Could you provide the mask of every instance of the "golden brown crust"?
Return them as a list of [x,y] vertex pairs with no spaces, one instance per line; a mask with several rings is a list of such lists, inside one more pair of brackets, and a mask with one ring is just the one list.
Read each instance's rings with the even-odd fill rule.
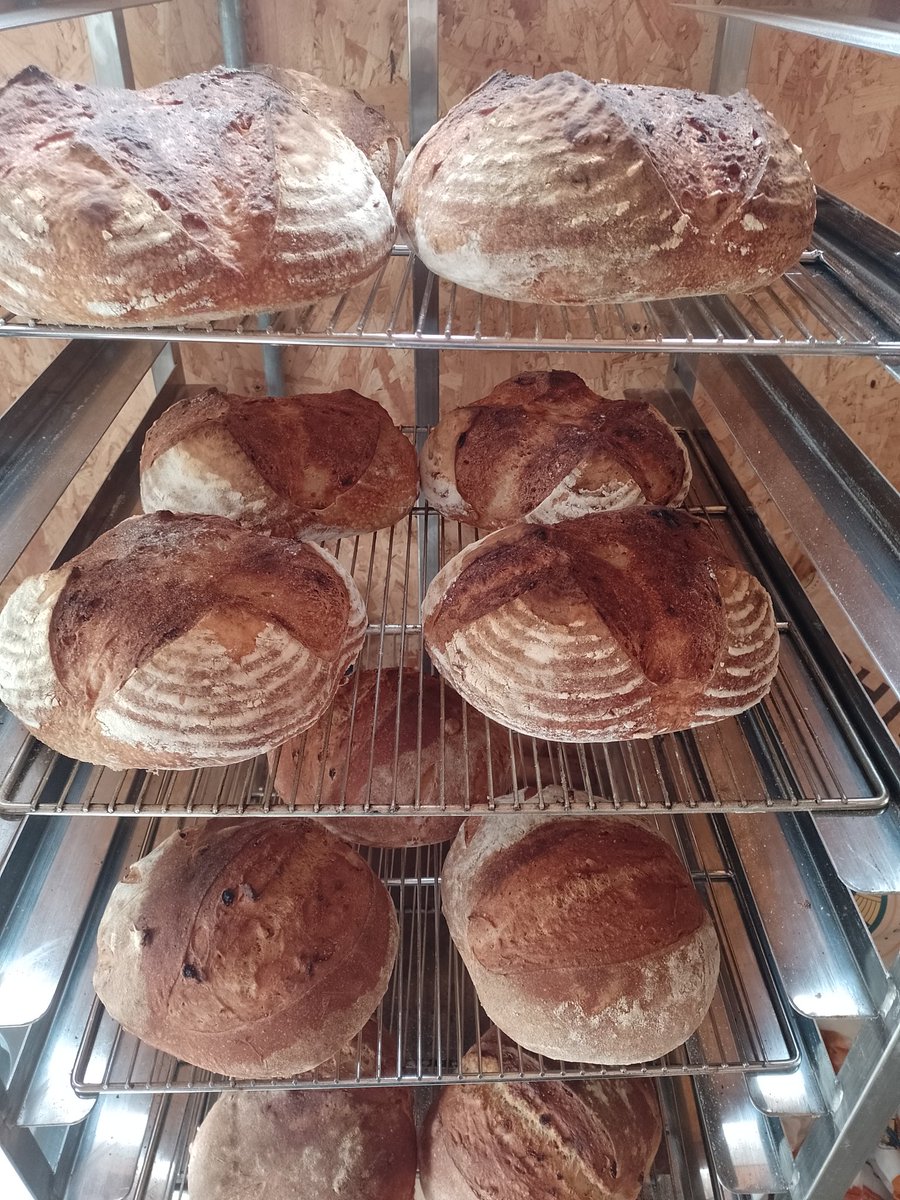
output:
[[555,618],[565,624],[567,607],[573,611],[585,606],[611,629],[650,681],[659,684],[706,679],[717,662],[724,633],[722,603],[712,571],[726,560],[705,523],[689,514],[668,508],[640,508],[622,512],[590,516],[544,528],[513,526],[472,559],[430,616],[426,634],[430,644],[443,650],[455,630],[530,592],[534,605],[553,608]]
[[488,530],[526,519],[550,524],[592,510],[608,510],[642,502],[657,505],[680,504],[690,483],[690,466],[679,436],[650,404],[635,398],[611,402],[596,394],[575,373],[564,371],[533,371],[502,382],[485,399],[452,412],[431,430],[422,453],[421,471],[424,491],[431,504],[444,514]]
[[316,546],[261,535],[222,518],[158,513],[122,522],[63,567],[23,581],[0,613],[0,691],[7,706],[46,744],[71,757],[116,768],[183,769],[241,761],[274,747],[313,723],[327,707],[343,675],[360,650],[365,628],[365,609],[354,583],[337,561]]
[[[299,805],[312,804],[317,794],[324,809],[346,806],[358,810],[368,802],[377,811],[412,808],[418,801],[423,813],[439,811],[441,803],[454,807],[484,802],[488,794],[488,741],[484,719],[470,711],[464,723],[462,700],[435,676],[421,677],[421,724],[419,671],[407,668],[402,673],[396,670],[365,671],[339,691],[331,710],[308,732],[281,748],[274,787],[283,798]],[[450,840],[457,832],[462,818],[436,815],[399,816],[392,815],[369,818],[343,817],[323,821],[332,831],[351,841],[383,846],[419,845]],[[495,728],[490,739],[491,774],[495,794],[504,791],[509,772],[509,737]]]
[[369,1019],[385,990],[397,949],[397,922],[389,894],[364,861],[345,844],[311,821],[212,821],[172,835],[149,856],[132,866],[114,891],[100,925],[94,986],[110,1013],[130,1031],[156,1047],[203,1068],[244,1078],[285,1077],[308,1070],[335,1054]]
[[806,162],[783,130],[748,93],[721,97],[674,89],[590,82],[566,71],[535,79],[498,72],[437,123],[412,151],[398,179],[395,206],[399,222],[427,266],[454,282],[506,299],[560,303],[608,302],[732,291],[763,286],[796,262],[808,243],[814,218],[814,190]]
[[140,91],[108,90],[60,81],[32,66],[0,87],[0,298],[4,304],[41,319],[116,326],[147,325],[289,308],[301,300],[333,294],[365,277],[383,261],[393,241],[393,221],[384,191],[359,150],[331,122],[318,120],[294,93],[260,73],[219,68]]
[[636,507],[543,526],[519,524],[500,530],[471,545],[446,564],[430,584],[423,607],[425,643],[438,670],[465,699],[485,715],[521,733],[562,741],[639,739],[699,725],[744,711],[767,693],[777,670],[779,640],[771,600],[762,585],[749,573],[730,562],[705,523],[678,509]]
[[699,1026],[713,998],[720,957],[713,925],[683,865],[665,839],[635,821],[617,817],[549,818],[544,813],[496,819],[469,818],[446,856],[442,878],[442,905],[451,935],[471,975],[483,1007],[500,1029],[532,1051],[571,1061],[618,1064],[654,1059],[674,1049]]
[[276,398],[243,396],[211,390],[172,405],[147,432],[141,456],[141,489],[144,508],[217,513],[278,536],[315,540],[384,528],[403,518],[415,501],[418,485],[415,449],[380,404],[351,390]]
[[[636,1200],[658,1149],[663,1129],[652,1082],[648,1080],[602,1080],[580,1083],[551,1082],[472,1085],[442,1088],[429,1110],[423,1129],[420,1152],[420,1176],[426,1200],[531,1200],[538,1196],[592,1197],[596,1200]],[[487,1033],[480,1046],[480,1061],[489,1073],[501,1065],[494,1033]],[[509,1049],[503,1055],[502,1066],[511,1072],[520,1070],[519,1054]],[[464,1067],[473,1073],[478,1069],[479,1053],[475,1047],[465,1055]],[[538,1071],[539,1062],[525,1052],[522,1064],[527,1071]]]
[[189,1187],[193,1200],[248,1200],[255,1196],[265,1196],[265,1200],[296,1200],[300,1196],[315,1200],[339,1196],[343,1200],[413,1200],[417,1158],[416,1131],[409,1088],[388,1087],[276,1092],[241,1091],[222,1094],[204,1119],[190,1148]]

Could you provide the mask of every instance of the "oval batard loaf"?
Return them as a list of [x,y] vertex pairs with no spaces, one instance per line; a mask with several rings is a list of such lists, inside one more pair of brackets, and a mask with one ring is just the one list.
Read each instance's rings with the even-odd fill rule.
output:
[[124,521],[62,567],[24,580],[0,612],[0,699],[44,743],[69,757],[116,768],[183,769],[241,761],[273,748],[318,719],[361,648],[365,626],[365,607],[351,578],[333,557],[311,544],[266,537],[220,518],[159,513]]
[[305,72],[274,66],[254,67],[296,95],[318,119],[330,122],[355,144],[366,157],[388,198],[392,195],[396,175],[405,158],[401,137],[380,111],[369,104],[356,92],[343,87],[335,86]]
[[690,487],[691,471],[686,449],[677,433],[651,404],[639,399],[610,401],[594,393],[575,373],[564,371],[534,371],[503,382],[481,401],[452,410],[431,430],[424,445],[420,466],[423,492],[429,503],[446,516],[490,531],[523,520],[541,525],[638,504],[675,505],[682,503]]
[[[600,1079],[580,1082],[494,1083],[441,1088],[428,1112],[423,1127],[419,1159],[420,1178],[426,1200],[484,1200],[488,1196],[511,1200],[533,1200],[537,1197],[590,1198],[594,1200],[636,1200],[660,1146],[662,1123],[651,1080]],[[495,1036],[486,1034],[479,1050],[472,1048],[463,1059],[463,1070],[474,1075],[482,1062],[486,1071],[539,1071],[540,1063],[529,1054],[504,1050],[501,1063]]]
[[301,301],[334,294],[365,278],[387,258],[395,227],[386,195],[364,155],[335,125],[315,117],[300,97],[263,73],[218,68],[139,91],[103,89],[65,82],[31,66],[0,87],[0,303],[42,320],[117,326],[153,325],[291,308]]
[[653,1060],[675,1049],[699,1027],[710,1005],[718,977],[719,949],[714,928],[685,868],[666,840],[640,823],[622,817],[555,818],[534,814],[468,819],[445,859],[442,881],[443,912],[455,944],[469,972],[484,1010],[496,1025],[530,1051],[567,1061],[619,1065]]
[[746,710],[767,694],[778,665],[778,636],[770,595],[752,575],[729,560],[707,525],[681,509],[639,507],[542,526],[519,524],[500,530],[465,548],[445,565],[429,586],[423,608],[425,642],[435,666],[472,706],[512,730],[557,741],[602,741],[643,738],[702,725]]
[[382,406],[352,390],[278,398],[238,396],[213,389],[172,405],[147,432],[141,456],[141,498],[145,511],[165,510],[216,514],[279,536],[321,540],[380,529],[401,519],[414,504],[418,489],[416,451]]
[[433,675],[421,677],[417,669],[362,671],[356,685],[352,681],[338,691],[333,707],[311,730],[285,745],[278,754],[275,787],[284,800],[301,805],[313,803],[317,796],[322,807],[359,809],[367,804],[385,814],[394,806],[401,812],[379,816],[317,817],[334,832],[351,841],[369,845],[393,847],[432,844],[452,839],[459,828],[462,817],[431,815],[399,815],[417,803],[424,812],[486,801],[491,785],[495,795],[505,791],[510,771],[509,737],[496,728],[489,735],[483,718],[470,710],[465,716],[460,697]]
[[210,821],[176,833],[129,869],[112,894],[99,927],[94,986],[107,1011],[129,1031],[152,1046],[203,1069],[241,1078],[282,1078],[305,1072],[335,1055],[367,1023],[386,990],[398,946],[397,918],[386,888],[355,851],[313,821]]
[[796,262],[808,245],[814,218],[814,187],[803,154],[758,102],[745,92],[725,97],[657,87],[590,82],[566,71],[537,79],[498,72],[455,107],[420,140],[399,174],[395,195],[396,218],[424,263],[441,276],[472,289],[509,300],[560,303],[616,302],[736,291],[764,286]]

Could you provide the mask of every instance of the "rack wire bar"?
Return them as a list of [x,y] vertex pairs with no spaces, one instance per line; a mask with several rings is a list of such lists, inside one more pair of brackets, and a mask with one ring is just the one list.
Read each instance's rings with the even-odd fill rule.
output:
[[[770,696],[746,714],[685,732],[644,741],[578,745],[552,743],[510,733],[465,706],[466,729],[484,729],[488,740],[501,739],[510,747],[511,766],[491,779],[488,794],[448,795],[440,772],[440,811],[450,815],[528,808],[594,812],[812,810],[829,813],[881,808],[887,803],[888,789],[866,742],[866,698],[859,681],[827,678],[821,668],[827,635],[821,627],[797,627],[781,597],[789,569],[770,543],[763,562],[716,473],[727,469],[710,458],[696,434],[683,431],[695,468],[688,506],[706,517],[729,553],[749,566],[773,593],[781,631],[781,665]],[[321,776],[314,794],[300,794],[297,784],[306,750],[300,741],[292,788],[279,796],[272,783],[281,751],[270,765],[264,758],[225,769],[152,774],[135,771],[116,773],[71,762],[29,738],[12,736],[20,728],[7,716],[7,731],[0,727],[0,743],[15,746],[0,775],[0,814],[86,814],[222,816],[282,816],[295,813],[369,814],[387,819],[401,807],[396,797],[343,795],[338,804],[323,804]],[[419,505],[395,528],[339,542],[330,547],[357,580],[366,600],[370,622],[359,668],[381,672],[400,665],[419,668],[423,660],[418,546],[423,539],[445,560],[478,534]],[[422,711],[419,687],[401,693],[401,702]],[[448,751],[441,734],[440,762]],[[358,675],[344,686],[358,688]],[[408,814],[411,801],[399,798]]]
[[273,345],[323,345],[383,347],[409,350],[474,348],[510,351],[623,351],[695,353],[900,356],[900,334],[860,300],[845,272],[835,269],[818,246],[774,284],[752,292],[715,299],[739,319],[741,332],[725,332],[710,315],[704,300],[693,298],[618,305],[552,306],[517,304],[479,295],[440,279],[411,258],[406,247],[400,246],[375,276],[342,294],[273,316],[269,322],[238,320],[122,329],[43,323],[0,308],[0,336],[142,340]]
[[[655,1062],[613,1067],[539,1059],[539,1069],[527,1070],[516,1043],[490,1026],[440,913],[440,873],[445,846],[404,850],[368,850],[367,860],[389,889],[396,906],[400,928],[400,944],[395,969],[377,1014],[378,1056],[375,1071],[367,1076],[361,1065],[358,1042],[306,1077],[290,1080],[235,1080],[190,1066],[139,1041],[119,1026],[97,999],[91,1011],[71,1077],[77,1094],[148,1092],[205,1092],[233,1088],[250,1090],[462,1083],[506,1079],[573,1079],[609,1076],[681,1076],[734,1071],[786,1071],[799,1065],[797,1043],[759,938],[753,904],[736,878],[737,861],[730,858],[712,826],[713,819],[647,818],[678,850],[713,921],[722,951],[719,984],[711,1008],[697,1032],[682,1046]],[[480,1057],[475,1068],[462,1069],[463,1055],[486,1035],[497,1039],[498,1063],[511,1047],[520,1069],[490,1068]],[[390,1030],[397,1042],[396,1058],[382,1038],[382,1030]]]

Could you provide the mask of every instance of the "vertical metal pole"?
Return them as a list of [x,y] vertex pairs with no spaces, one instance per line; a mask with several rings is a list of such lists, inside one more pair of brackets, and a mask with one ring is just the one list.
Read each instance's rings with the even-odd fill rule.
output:
[[[438,119],[439,102],[438,21],[438,0],[408,0],[409,112],[409,143],[412,148]],[[433,349],[417,349],[413,351],[414,371],[415,423],[420,427],[416,448],[420,450],[425,437],[420,428],[436,424],[440,414],[440,352]],[[422,593],[439,569],[439,521],[433,513],[431,519],[419,518],[419,562]],[[417,261],[413,269],[413,322],[417,321],[422,310],[429,273],[422,263]],[[430,293],[421,328],[425,332],[436,332],[438,328],[439,298],[438,283],[435,279]]]
[[732,94],[746,86],[756,27],[752,22],[731,17],[719,18],[710,87],[712,93],[723,95]]
[[[241,0],[218,0],[218,10],[223,60],[225,67],[240,68],[247,66],[247,53]],[[285,384],[281,346],[263,345],[261,349],[267,393],[272,396],[285,395]],[[257,315],[257,328],[264,331],[274,322],[272,314],[265,313]]]

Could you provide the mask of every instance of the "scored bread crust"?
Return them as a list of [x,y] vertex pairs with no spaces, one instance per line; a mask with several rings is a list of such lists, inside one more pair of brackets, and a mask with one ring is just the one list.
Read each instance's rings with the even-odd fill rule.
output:
[[770,597],[758,580],[728,559],[705,522],[677,509],[637,507],[544,526],[519,524],[497,531],[465,548],[443,567],[428,588],[423,606],[424,640],[433,662],[445,679],[478,711],[517,732],[558,741],[605,741],[647,737],[702,725],[745,710],[765,696],[777,671],[779,638]]
[[[486,1194],[509,1200],[530,1200],[537,1196],[593,1197],[597,1200],[636,1200],[652,1165],[662,1136],[662,1123],[652,1081],[630,1079],[601,1079],[593,1081],[470,1084],[440,1089],[424,1120],[419,1157],[420,1178],[426,1200],[485,1200]],[[526,1071],[539,1071],[539,1060],[505,1046],[501,1060],[493,1030],[464,1055],[462,1069],[465,1074]]]
[[418,490],[416,450],[380,404],[351,390],[277,398],[240,396],[213,389],[170,406],[146,434],[141,456],[141,498],[144,511],[164,510],[216,514],[277,536],[324,540],[386,528],[403,518],[414,504]]
[[384,190],[361,151],[331,121],[317,119],[298,96],[263,73],[218,68],[139,91],[103,89],[61,81],[32,66],[0,86],[0,304],[42,320],[122,327],[230,317],[292,308],[300,301],[335,294],[365,278],[388,256],[395,225]]
[[710,1006],[718,978],[719,948],[714,928],[685,868],[665,839],[636,821],[618,817],[563,818],[536,813],[490,819],[471,818],[463,825],[445,860],[442,878],[442,903],[445,919],[486,1013],[497,1026],[530,1051],[566,1061],[620,1065],[653,1060],[677,1048],[698,1028]]
[[279,83],[297,96],[317,118],[331,122],[365,155],[388,198],[391,197],[396,177],[405,157],[400,135],[380,111],[367,103],[355,90],[332,85],[306,72],[277,66],[261,65],[253,68]]
[[680,505],[688,493],[692,474],[686,450],[678,434],[652,405],[643,399],[608,400],[594,393],[575,373],[564,371],[534,371],[502,382],[484,399],[449,412],[428,434],[420,459],[422,490],[429,503],[444,515],[490,531],[521,520],[544,524],[637,504]]
[[[464,717],[462,700],[435,676],[421,676],[416,668],[363,671],[338,692],[330,711],[303,735],[288,742],[278,753],[274,788],[285,801],[303,808],[317,801],[326,810],[347,806],[357,810],[368,802],[375,811],[388,814],[395,804],[400,813],[373,817],[357,816],[317,819],[344,839],[368,845],[393,847],[433,844],[454,838],[463,818],[439,814],[442,802],[453,807],[486,802],[490,777],[495,792],[504,790],[510,767],[509,737],[495,729],[489,739],[483,718],[471,712]],[[399,815],[419,802],[421,813]]]
[[123,521],[62,567],[24,580],[0,613],[0,698],[41,741],[69,757],[116,768],[184,769],[242,761],[269,750],[313,723],[329,704],[342,677],[361,649],[366,620],[365,608],[354,582],[337,560],[315,545],[262,536],[221,518],[158,513]]
[[94,987],[111,1016],[146,1043],[203,1069],[241,1078],[285,1078],[309,1070],[335,1055],[367,1023],[386,990],[398,947],[398,922],[388,891],[363,860],[345,843],[310,821],[212,821],[175,833],[128,870],[113,892],[99,926]]
[[455,283],[507,300],[574,304],[616,302],[736,291],[764,286],[797,262],[811,235],[815,205],[813,184],[804,156],[765,109],[746,92],[722,98],[678,89],[588,81],[567,71],[536,79],[498,72],[457,105],[416,144],[399,175],[393,201],[399,224],[425,265]]

